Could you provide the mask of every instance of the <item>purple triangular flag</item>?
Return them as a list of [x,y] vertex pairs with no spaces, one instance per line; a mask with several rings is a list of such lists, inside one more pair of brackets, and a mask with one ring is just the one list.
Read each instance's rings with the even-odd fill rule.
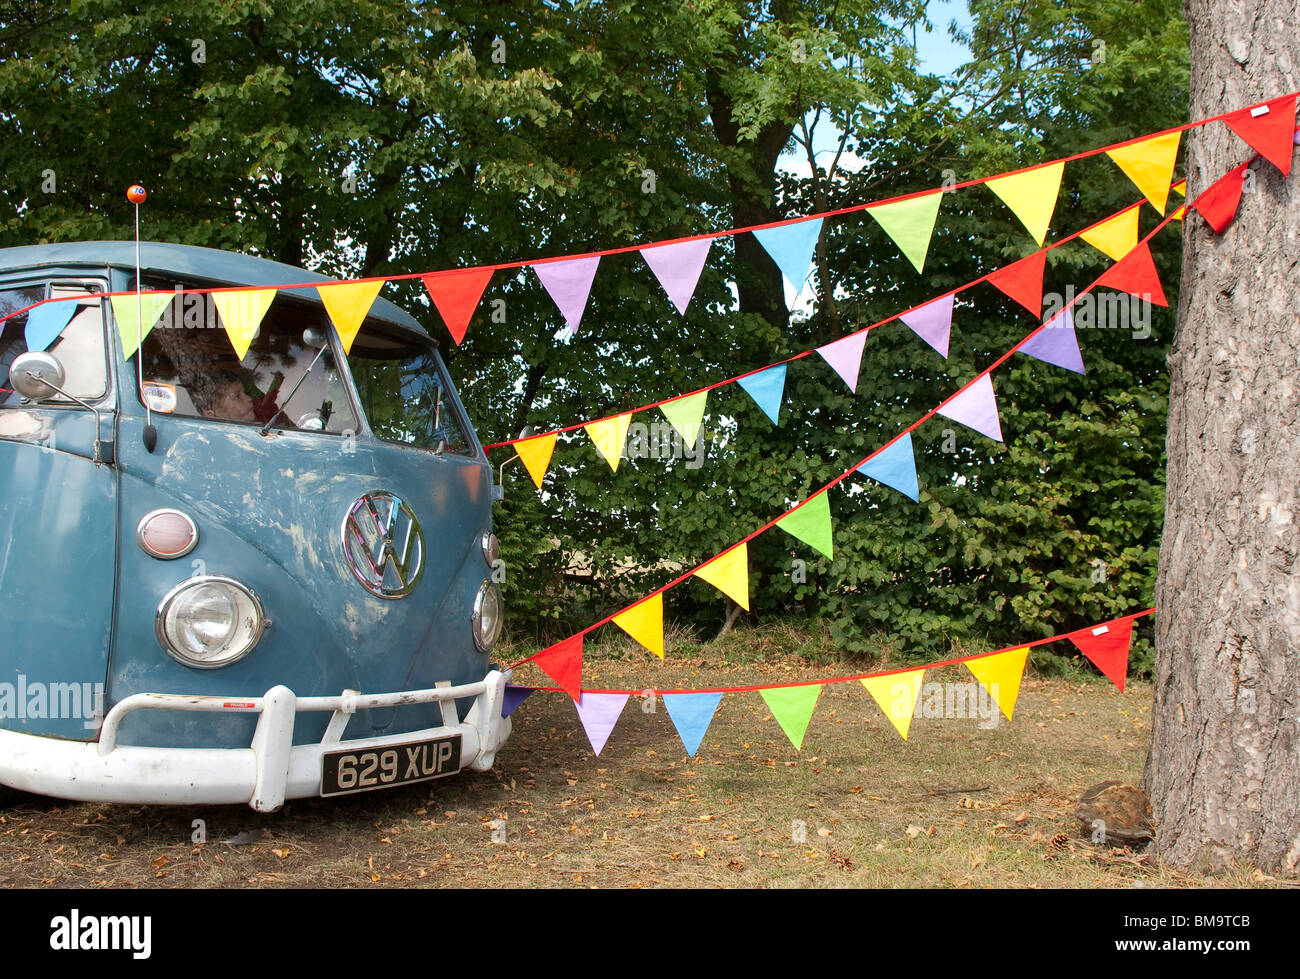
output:
[[1071,308],[1066,308],[1054,317],[1040,330],[1022,344],[1017,352],[1026,354],[1045,362],[1081,374],[1086,373],[1077,339]]
[[851,391],[855,392],[858,379],[866,336],[866,331],[862,331],[816,349],[817,351],[848,385]]
[[537,688],[507,684],[504,691],[501,713],[502,717],[508,717]]
[[922,339],[946,359],[948,355],[951,322],[955,294],[949,294],[908,312],[900,314],[899,318]]
[[575,704],[582,724],[596,755],[600,754],[630,695],[622,694],[584,692]]
[[656,276],[680,314],[684,315],[696,287],[713,240],[705,238],[649,247],[640,249],[640,253]]
[[983,374],[949,401],[937,409],[938,413],[998,441],[1003,441],[994,391],[990,375]]
[[532,266],[546,290],[558,307],[570,329],[576,332],[587,303],[594,275],[600,260],[600,255],[581,258],[536,264]]

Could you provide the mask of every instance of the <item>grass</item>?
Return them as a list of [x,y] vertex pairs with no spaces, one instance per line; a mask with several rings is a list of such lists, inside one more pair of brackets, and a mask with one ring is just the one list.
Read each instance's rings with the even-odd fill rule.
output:
[[[1072,815],[1076,798],[1089,785],[1107,779],[1138,782],[1148,739],[1151,688],[1136,682],[1123,694],[1101,679],[1081,682],[1027,675],[1013,721],[982,728],[979,719],[916,718],[904,743],[858,683],[826,685],[800,751],[795,751],[756,693],[726,695],[695,760],[687,758],[660,699],[631,697],[600,758],[593,755],[570,701],[561,694],[536,693],[514,713],[515,731],[492,771],[339,800],[301,800],[268,817],[242,807],[115,806],[24,797],[0,810],[0,886],[104,887],[996,887],[1269,886],[1274,881],[1248,868],[1214,879],[1188,877],[1163,868],[1149,855],[1094,845]],[[584,681],[590,689],[669,689],[787,682],[860,672],[858,665],[837,668],[789,655],[792,649],[824,651],[824,638],[776,627],[735,632],[716,644],[674,634],[669,658],[663,663],[620,640],[591,648]],[[927,673],[927,680],[969,681],[962,667]],[[517,682],[546,682],[532,666],[524,666]],[[195,843],[196,820],[201,820],[207,842]]]

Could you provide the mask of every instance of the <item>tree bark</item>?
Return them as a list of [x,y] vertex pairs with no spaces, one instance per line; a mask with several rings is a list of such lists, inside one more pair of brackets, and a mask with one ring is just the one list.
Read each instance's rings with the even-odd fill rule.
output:
[[[1154,811],[1159,856],[1169,866],[1210,873],[1249,864],[1274,874],[1296,877],[1300,854],[1300,538],[1300,420],[1300,196],[1272,164],[1260,159],[1254,166],[1235,222],[1219,238],[1193,213],[1184,222],[1184,257],[1177,332],[1171,352],[1166,513],[1156,591],[1156,658],[1152,740],[1143,780]],[[1191,117],[1203,118],[1296,90],[1300,65],[1297,0],[1261,0],[1233,5],[1223,0],[1184,0],[1191,38]],[[1223,124],[1193,129],[1186,140],[1189,201],[1253,152]]]

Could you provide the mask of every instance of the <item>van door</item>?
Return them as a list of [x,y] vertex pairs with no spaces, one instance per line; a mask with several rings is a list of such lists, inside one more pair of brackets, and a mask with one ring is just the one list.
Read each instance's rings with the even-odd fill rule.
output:
[[[94,464],[95,415],[62,396],[32,403],[13,390],[8,371],[14,359],[27,350],[28,313],[0,322],[0,704],[0,727],[32,734],[91,741],[97,736],[112,639],[117,549],[117,470],[110,464]],[[61,279],[50,281],[11,279],[0,283],[0,317],[50,296],[84,296],[69,302],[69,321],[44,348],[59,359],[67,373],[64,389],[101,410],[102,438],[111,439],[115,426],[115,395],[102,302],[103,283]]]

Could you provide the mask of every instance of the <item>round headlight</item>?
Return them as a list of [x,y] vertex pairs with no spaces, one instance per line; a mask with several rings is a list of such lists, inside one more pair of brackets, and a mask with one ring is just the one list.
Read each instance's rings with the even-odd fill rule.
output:
[[486,532],[482,535],[481,544],[484,559],[489,567],[493,567],[499,558],[500,552],[499,541],[493,532]]
[[220,576],[199,576],[180,583],[166,595],[159,607],[156,620],[157,635],[163,648],[176,659],[190,667],[206,669],[226,666],[244,657],[257,645],[266,625],[261,603],[250,589],[235,580]]
[[503,603],[500,591],[495,583],[485,580],[479,590],[475,600],[472,618],[472,629],[475,643],[479,650],[485,653],[490,651],[499,637],[503,622]]

